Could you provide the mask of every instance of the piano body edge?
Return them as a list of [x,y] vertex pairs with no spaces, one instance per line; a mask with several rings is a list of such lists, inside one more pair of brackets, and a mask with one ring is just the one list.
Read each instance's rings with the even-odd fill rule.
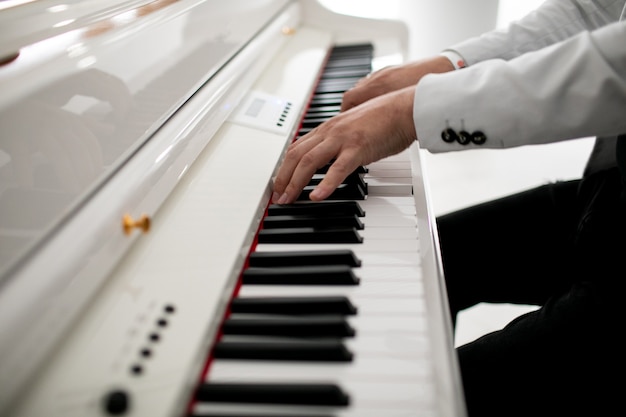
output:
[[453,375],[453,378],[439,378],[437,385],[441,395],[445,400],[441,401],[442,415],[461,416],[466,414],[463,390],[454,344],[454,331],[450,314],[439,243],[436,220],[431,206],[427,171],[424,168],[425,162],[418,142],[414,142],[410,149],[414,197],[416,206],[418,230],[420,242],[420,249],[421,263],[425,276],[432,278],[424,280],[425,294],[425,299],[429,309],[429,315],[437,325],[429,328],[432,335],[433,353],[439,357],[436,363],[440,368],[436,375]]

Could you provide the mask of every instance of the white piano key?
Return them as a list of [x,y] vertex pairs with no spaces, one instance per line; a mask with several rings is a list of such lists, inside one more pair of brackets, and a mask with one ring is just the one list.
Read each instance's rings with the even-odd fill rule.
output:
[[368,196],[385,196],[400,195],[411,196],[413,188],[411,178],[401,178],[382,177],[378,178],[369,178],[365,180],[368,185]]
[[415,228],[411,227],[374,227],[370,228],[366,227],[358,233],[366,240],[372,239],[373,240],[392,240],[390,239],[399,240],[417,240],[417,232]]
[[[367,208],[370,206],[378,205],[382,205],[392,207],[402,206],[415,207],[414,200],[412,196],[375,196],[369,197],[365,200],[357,202],[363,207]],[[415,211],[412,212],[415,213]]]
[[420,281],[421,277],[421,269],[417,266],[407,267],[409,266],[400,266],[390,267],[387,265],[380,266],[376,265],[366,265],[365,267],[355,268],[353,270],[366,286],[373,282],[384,282],[390,285],[394,285],[395,282],[413,282]]
[[411,358],[372,357],[355,355],[353,362],[345,363],[330,363],[278,361],[262,361],[214,359],[205,382],[282,383],[337,383],[341,385],[357,382],[380,383],[381,379],[385,383],[427,380],[433,373],[432,365],[426,356],[420,359]]
[[416,231],[417,223],[416,219],[414,215],[394,215],[382,216],[368,215],[367,217],[361,219],[362,223],[369,228],[375,227],[376,228],[384,227],[393,228],[408,228]]
[[[262,417],[273,416],[279,417],[284,416],[300,416],[305,417],[310,416],[363,417],[415,417],[417,409],[420,417],[434,417],[439,415],[436,405],[432,400],[426,400],[415,396],[407,400],[391,404],[378,402],[376,403],[359,401],[346,407],[299,406],[251,404],[201,403],[194,404],[192,415],[202,416],[204,412],[222,416],[258,416]],[[399,384],[391,384],[384,389],[395,389]],[[414,385],[408,384],[407,390],[416,389]]]
[[364,334],[365,335],[379,334],[384,333],[389,330],[394,331],[400,331],[404,330],[408,333],[426,333],[428,327],[426,317],[417,315],[413,316],[396,315],[398,316],[384,315],[380,316],[375,314],[370,315],[364,314],[358,314],[355,316],[348,316],[347,320],[356,330],[358,335]]
[[383,166],[378,165],[368,166],[369,172],[365,176],[365,178],[389,178],[387,177],[396,178],[410,178],[412,174],[411,171],[410,166],[406,167],[400,167],[396,164],[393,165]]
[[[424,358],[430,354],[430,347],[427,334],[415,331],[411,332],[406,329],[396,330],[389,329],[384,332],[360,334],[355,337],[345,338],[343,342],[351,351],[363,356],[376,357],[419,358]],[[223,335],[220,340],[224,341],[235,342],[269,341],[292,340],[288,338],[239,335]]]
[[[367,265],[412,266],[416,266],[420,264],[419,254],[410,249],[418,250],[418,242],[410,241],[399,242],[397,245],[385,246],[391,242],[373,241],[369,241],[363,250],[360,245],[340,244],[314,245],[308,244],[293,245],[281,244],[259,244],[256,248],[256,252],[279,252],[291,250],[298,251],[302,250],[306,251],[346,249],[352,250],[361,261]],[[395,247],[397,251],[390,250]],[[383,252],[383,247],[387,249]],[[376,251],[379,247],[381,251]]]
[[366,299],[373,298],[400,298],[413,299],[419,302],[419,298],[423,297],[424,291],[422,282],[400,282],[393,285],[380,279],[379,281],[371,282],[366,285],[344,286],[299,286],[287,285],[283,286],[255,285],[245,285],[240,288],[239,295],[244,296],[293,296],[300,295],[321,296],[344,295],[348,297],[355,302],[360,298]]
[[[387,203],[376,202],[375,204],[360,204],[366,213],[365,217],[360,218],[366,222],[368,217],[384,217],[405,215],[414,216],[416,215],[416,210],[414,204],[413,206],[401,204],[396,205]],[[365,201],[371,200],[369,196]]]
[[341,243],[321,244],[259,244],[256,250],[300,250],[353,249],[355,252],[381,254],[388,253],[407,252],[411,253],[415,256],[419,256],[419,241],[411,239],[370,239],[367,243],[357,244],[345,244]]
[[351,300],[358,309],[358,314],[366,316],[373,315],[401,314],[409,316],[410,315],[421,315],[426,314],[425,305],[418,300],[396,298],[390,299],[386,297],[381,297],[377,298],[368,298],[367,302],[363,302],[358,298]]

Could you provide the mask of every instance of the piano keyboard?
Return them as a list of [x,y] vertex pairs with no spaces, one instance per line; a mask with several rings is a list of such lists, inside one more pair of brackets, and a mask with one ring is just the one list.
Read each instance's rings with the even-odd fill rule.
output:
[[[258,241],[242,274],[240,287],[222,327],[205,380],[198,388],[190,416],[391,416],[438,415],[428,339],[428,326],[420,265],[416,212],[411,186],[411,167],[407,152],[355,172],[337,192],[324,202],[302,202],[286,206],[269,205],[258,235]],[[371,45],[358,45],[333,49],[297,135],[302,135],[339,111],[342,93],[370,71]],[[307,190],[324,174],[322,170]],[[301,200],[308,196],[306,188]]]

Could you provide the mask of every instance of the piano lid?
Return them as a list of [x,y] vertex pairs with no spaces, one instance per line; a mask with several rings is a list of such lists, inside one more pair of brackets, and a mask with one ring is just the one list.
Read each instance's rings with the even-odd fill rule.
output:
[[94,0],[69,4],[58,1],[41,0],[34,2],[8,2],[0,7],[0,55],[8,57],[0,68],[0,179],[0,285],[8,274],[112,177],[188,99],[238,52],[286,2],[282,1],[176,1],[170,0],[129,2]]
[[89,23],[95,23],[120,14],[154,2],[154,0],[86,0],[72,4],[62,0],[5,0],[0,3],[0,10],[2,22],[0,26],[0,61],[15,55],[23,47],[61,33],[76,29]]

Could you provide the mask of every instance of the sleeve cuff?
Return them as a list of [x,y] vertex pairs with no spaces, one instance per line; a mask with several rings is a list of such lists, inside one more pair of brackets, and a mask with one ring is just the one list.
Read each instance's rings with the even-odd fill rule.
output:
[[445,50],[440,53],[440,55],[444,56],[449,59],[453,66],[454,66],[455,70],[461,69],[467,67],[467,65],[463,57],[456,52],[451,50]]

